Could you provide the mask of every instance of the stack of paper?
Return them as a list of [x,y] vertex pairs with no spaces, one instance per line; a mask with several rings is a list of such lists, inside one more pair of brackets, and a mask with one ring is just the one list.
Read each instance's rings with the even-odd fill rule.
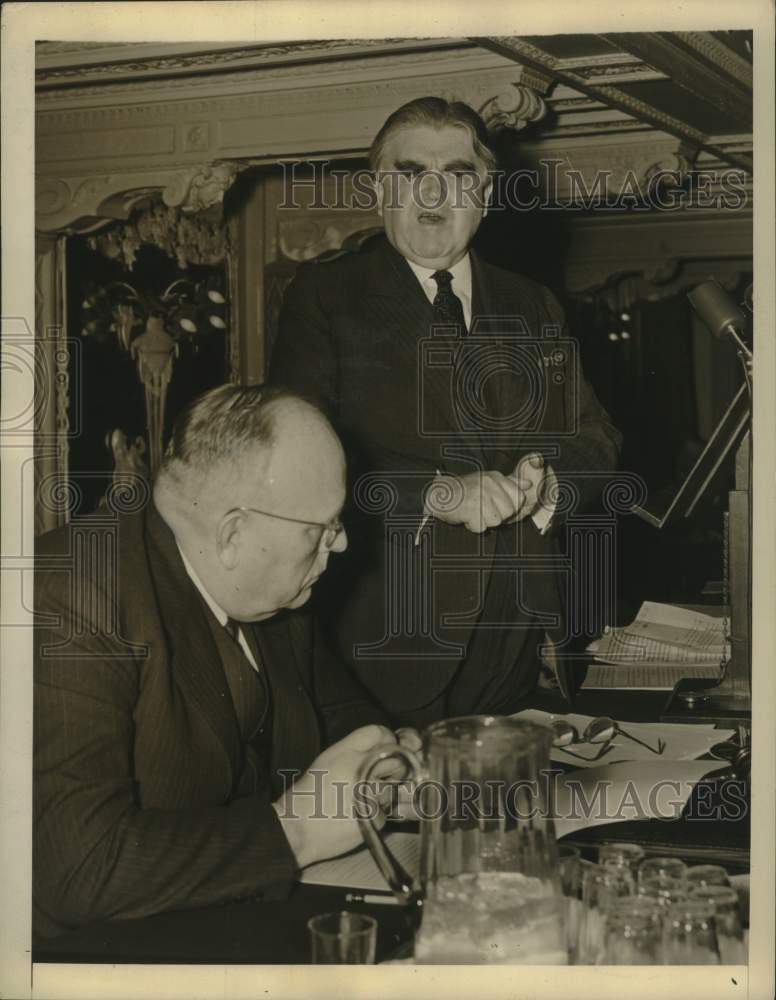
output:
[[[639,723],[623,722],[611,742],[611,749],[597,761],[602,744],[582,741],[586,727],[592,722],[593,717],[574,713],[556,715],[539,710],[529,709],[516,714],[513,718],[524,719],[548,726],[557,718],[576,727],[581,742],[569,744],[567,748],[552,747],[551,759],[556,762],[579,768],[626,761],[660,762],[693,760],[706,754],[714,744],[727,740],[735,735],[734,731],[717,729],[711,724]],[[661,742],[664,748],[660,754],[655,753],[647,747],[658,749]],[[631,739],[626,734],[633,736],[649,746],[643,746]]]
[[[559,775],[552,788],[552,796],[555,832],[558,839],[588,827],[615,822],[650,819],[671,820],[679,817],[696,783],[721,766],[721,761],[667,761],[657,758],[652,761],[623,764],[604,764]],[[304,869],[300,879],[302,883],[386,893],[390,889],[367,848],[363,846],[346,855],[313,864]],[[409,875],[416,879],[420,868],[420,837],[416,834],[393,830],[386,835],[388,847]]]
[[652,819],[671,820],[679,818],[696,784],[707,775],[720,768],[722,762],[710,760],[702,761],[664,762],[657,758],[652,762],[642,761],[637,763],[600,765],[593,768],[569,772],[555,785],[553,807],[556,837],[560,838],[589,827],[617,822]]
[[[362,846],[344,855],[328,860],[314,863],[303,870],[300,879],[301,883],[334,887],[348,887],[363,890],[386,892],[390,889],[366,846]],[[416,876],[419,869],[419,838],[416,834],[400,831],[393,831],[384,835],[389,851],[409,874]]]
[[610,630],[587,647],[598,663],[588,668],[583,688],[635,688],[670,689],[682,678],[719,678],[723,663],[729,654],[726,642],[723,619],[673,606],[651,602],[644,602],[634,622],[624,628]]

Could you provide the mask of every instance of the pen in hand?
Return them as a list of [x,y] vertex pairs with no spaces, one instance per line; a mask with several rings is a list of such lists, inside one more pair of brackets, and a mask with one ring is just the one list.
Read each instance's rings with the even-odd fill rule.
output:
[[[421,534],[431,518],[431,514],[427,512],[424,514],[415,536],[414,543],[415,548],[419,546]],[[441,470],[437,468],[435,473],[436,477],[442,475]]]

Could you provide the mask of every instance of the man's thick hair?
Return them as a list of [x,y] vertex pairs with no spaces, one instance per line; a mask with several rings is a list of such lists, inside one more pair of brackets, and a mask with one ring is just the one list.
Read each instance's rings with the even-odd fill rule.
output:
[[484,122],[478,113],[466,103],[458,101],[451,102],[439,97],[427,96],[410,101],[399,108],[389,116],[375,137],[369,152],[369,165],[373,171],[377,172],[386,142],[396,132],[404,128],[421,125],[438,128],[449,126],[465,128],[470,134],[474,151],[485,164],[488,171],[493,171],[496,166],[496,156],[491,147],[489,134]]
[[275,427],[275,404],[284,400],[302,401],[302,397],[283,388],[264,385],[241,385],[225,384],[204,393],[191,402],[176,420],[160,470],[160,476],[168,473],[175,474],[176,466],[204,473],[222,461],[239,458],[247,448],[273,443]]

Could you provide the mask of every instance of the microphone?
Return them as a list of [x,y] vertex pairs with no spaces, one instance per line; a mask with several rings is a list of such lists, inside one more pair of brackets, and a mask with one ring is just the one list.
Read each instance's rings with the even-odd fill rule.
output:
[[688,298],[695,312],[716,338],[723,339],[726,335],[732,337],[741,351],[750,359],[753,355],[740,336],[746,321],[743,311],[716,281],[709,280],[700,284],[688,293]]

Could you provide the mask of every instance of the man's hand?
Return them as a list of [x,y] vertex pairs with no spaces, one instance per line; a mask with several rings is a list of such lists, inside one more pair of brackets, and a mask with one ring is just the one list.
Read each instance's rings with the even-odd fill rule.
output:
[[[396,738],[389,729],[375,724],[359,728],[318,755],[304,774],[273,804],[300,868],[313,862],[341,854],[361,844],[362,838],[356,815],[357,804],[354,800],[353,788],[364,760],[376,750],[396,746]],[[389,758],[373,767],[372,777],[377,781],[399,780],[404,774],[404,764],[399,760]],[[378,826],[382,826],[385,817],[380,813],[377,818]]]
[[418,753],[422,748],[422,739],[417,729],[410,727],[401,727],[394,732],[400,746],[405,749]]
[[523,479],[514,474],[508,477],[495,471],[472,473],[463,476],[439,475],[433,480],[427,492],[425,504],[427,512],[438,520],[454,525],[461,524],[472,532],[479,533],[522,515],[526,492],[532,486],[532,480]]
[[517,464],[512,474],[508,478],[513,481],[522,493],[523,501],[513,520],[520,521],[527,517],[533,516],[545,499],[545,464],[543,456],[538,453],[532,453],[523,457]]

